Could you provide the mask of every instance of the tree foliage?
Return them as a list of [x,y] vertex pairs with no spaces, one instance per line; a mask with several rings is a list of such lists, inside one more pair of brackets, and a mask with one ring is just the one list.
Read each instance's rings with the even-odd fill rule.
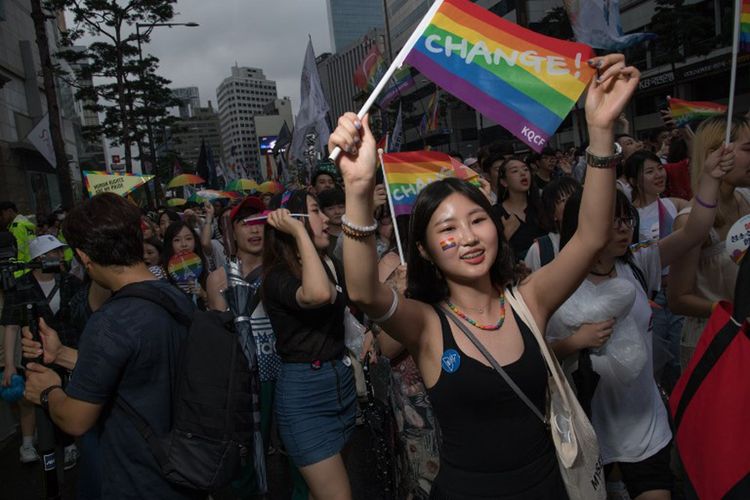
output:
[[[132,171],[132,160],[128,144],[137,143],[142,147],[146,137],[147,118],[155,128],[169,125],[172,121],[167,108],[179,104],[168,89],[170,81],[157,74],[158,59],[150,54],[140,59],[138,44],[147,45],[153,25],[168,22],[173,18],[175,0],[50,0],[46,3],[50,9],[65,9],[72,15],[73,24],[63,36],[64,48],[57,55],[74,66],[73,83],[77,90],[76,97],[85,103],[85,108],[105,116],[98,127],[86,127],[85,133],[91,137],[104,136],[123,145],[127,170]],[[88,35],[97,40],[81,50],[74,48],[75,42]],[[140,41],[136,31],[136,24],[140,25]],[[93,85],[85,84],[93,80]]]
[[685,5],[685,0],[656,0],[656,9],[651,21],[650,31],[657,34],[656,46],[657,62],[667,62],[672,64],[686,61],[687,57],[707,55],[716,45],[717,40],[714,30],[713,18],[701,12],[702,4]]

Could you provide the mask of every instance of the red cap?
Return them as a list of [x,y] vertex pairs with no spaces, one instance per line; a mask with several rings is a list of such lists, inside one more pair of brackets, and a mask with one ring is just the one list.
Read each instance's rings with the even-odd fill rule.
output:
[[259,197],[255,196],[248,196],[240,203],[234,207],[232,209],[230,213],[230,220],[234,222],[239,213],[245,209],[253,209],[256,213],[260,213],[264,211],[266,207],[263,201]]

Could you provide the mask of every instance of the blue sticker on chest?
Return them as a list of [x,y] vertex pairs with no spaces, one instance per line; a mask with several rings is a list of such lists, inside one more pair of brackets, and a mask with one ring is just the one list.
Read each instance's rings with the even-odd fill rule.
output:
[[461,362],[461,358],[459,354],[456,350],[452,349],[447,349],[443,354],[441,360],[441,365],[443,370],[449,373],[454,373],[459,369]]

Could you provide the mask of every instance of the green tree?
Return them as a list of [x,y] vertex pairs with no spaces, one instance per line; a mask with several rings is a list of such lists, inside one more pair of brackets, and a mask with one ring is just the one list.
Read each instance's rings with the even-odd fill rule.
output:
[[[651,20],[650,31],[659,36],[654,44],[654,64],[669,63],[674,74],[677,63],[683,63],[688,57],[707,55],[716,45],[718,40],[715,34],[713,18],[702,12],[703,4],[685,5],[685,0],[656,0],[656,5],[655,13]],[[676,83],[672,93],[676,95]]]
[[59,57],[76,66],[74,80],[94,80],[94,86],[77,85],[76,97],[87,103],[86,108],[104,115],[100,125],[86,128],[85,133],[91,137],[103,135],[108,139],[119,142],[123,147],[127,172],[132,172],[132,157],[129,145],[137,143],[141,152],[146,150],[143,145],[146,137],[145,116],[159,126],[166,125],[170,120],[167,108],[177,104],[168,89],[169,81],[157,75],[158,59],[150,55],[139,60],[138,39],[134,24],[146,25],[140,33],[140,44],[148,43],[151,28],[155,24],[168,22],[173,16],[175,0],[130,0],[126,2],[115,0],[50,0],[48,4],[50,8],[69,11],[73,18],[72,26],[64,35],[64,41],[69,47],[87,34],[97,39],[83,50],[65,49],[58,53]]

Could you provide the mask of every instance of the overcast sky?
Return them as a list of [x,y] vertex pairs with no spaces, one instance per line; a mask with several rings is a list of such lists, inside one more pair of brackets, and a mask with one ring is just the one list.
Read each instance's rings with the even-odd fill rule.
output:
[[198,22],[200,27],[156,27],[152,33],[151,43],[143,48],[144,54],[149,52],[160,59],[160,75],[172,81],[171,87],[197,86],[200,90],[201,105],[206,106],[209,99],[217,109],[216,88],[224,78],[230,75],[230,69],[236,62],[241,66],[262,68],[266,77],[277,82],[278,96],[290,96],[295,114],[299,106],[300,77],[308,36],[311,35],[316,55],[330,51],[331,47],[325,0],[179,0],[175,5],[176,14],[172,22]]

